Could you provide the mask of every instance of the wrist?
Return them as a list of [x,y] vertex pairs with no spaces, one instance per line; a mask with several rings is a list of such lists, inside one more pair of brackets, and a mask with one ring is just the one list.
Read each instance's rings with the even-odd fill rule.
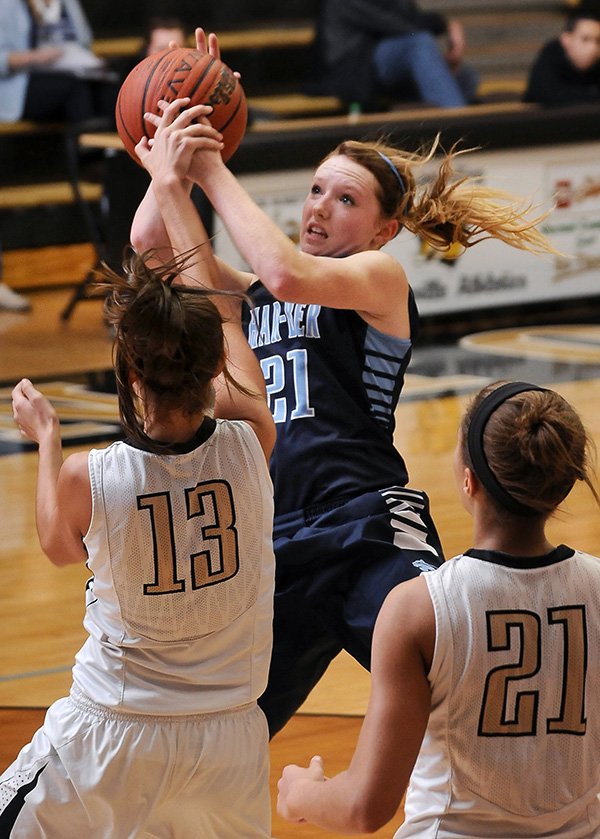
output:
[[61,451],[62,447],[62,443],[60,431],[60,424],[57,416],[55,419],[47,421],[39,430],[36,437],[38,445],[38,453],[42,455],[48,454],[53,457],[55,453]]
[[56,438],[60,439],[60,421],[57,414],[54,413],[45,417],[44,417],[40,424],[40,429],[39,433],[40,441],[45,440],[43,441],[53,442]]
[[194,168],[193,163],[187,176],[204,191],[209,198],[214,194],[218,194],[220,187],[227,178],[229,171],[220,154],[214,155],[214,159],[211,163],[210,167]]
[[183,194],[188,195],[189,190],[179,176],[172,172],[168,172],[157,176],[153,176],[152,183],[155,196],[158,198],[166,199],[172,196],[177,198]]

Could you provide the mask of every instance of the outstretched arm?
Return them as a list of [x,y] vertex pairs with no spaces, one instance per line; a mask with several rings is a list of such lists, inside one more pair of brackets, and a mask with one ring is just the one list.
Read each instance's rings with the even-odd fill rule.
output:
[[[211,109],[208,105],[181,111],[187,100],[177,100],[165,108],[162,124],[156,133],[152,148],[145,138],[136,146],[136,153],[153,178],[153,191],[169,241],[175,254],[184,255],[195,251],[194,256],[182,274],[181,281],[188,284],[197,284],[216,289],[222,288],[222,275],[203,224],[192,202],[184,177],[196,148],[205,146],[209,128],[206,118]],[[271,453],[275,437],[274,424],[266,402],[266,393],[263,375],[257,360],[249,345],[241,327],[240,313],[241,307],[238,297],[214,296],[214,302],[219,307],[224,320],[224,332],[231,371],[237,382],[256,395],[246,394],[234,388],[223,379],[216,382],[215,414],[223,418],[244,419],[253,427],[268,459]],[[191,132],[184,131],[197,119]],[[209,136],[208,144],[219,142]]]
[[435,636],[433,610],[424,578],[418,578],[399,586],[388,595],[377,620],[373,642],[371,697],[353,758],[347,770],[330,779],[325,779],[321,761],[313,759],[309,767],[287,766],[279,782],[278,813],[290,821],[308,821],[330,830],[345,832],[374,832],[392,819],[402,800],[426,729],[430,707],[430,690],[426,675],[432,654]]
[[86,561],[87,553],[81,539],[89,527],[92,506],[90,481],[87,466],[87,453],[72,454],[64,463],[58,416],[50,402],[33,385],[28,379],[24,379],[12,390],[13,416],[23,436],[38,443],[38,471],[36,489],[36,524],[41,547],[52,562],[57,565]]
[[[157,263],[163,263],[172,258],[174,251],[166,229],[155,193],[153,183],[151,183],[137,209],[132,224],[130,235],[131,244],[138,253],[153,251]],[[215,261],[219,270],[219,288],[234,291],[246,291],[256,277],[252,274],[235,269],[215,255]],[[190,181],[184,178],[182,185],[190,196],[193,183]]]
[[[134,215],[130,235],[130,242],[138,253],[154,250],[157,262],[165,262],[173,256],[173,247],[168,234],[154,189],[154,185],[152,181]],[[215,261],[219,269],[219,287],[228,290],[245,291],[254,279],[253,275],[233,268],[215,256]],[[216,35],[205,36],[202,29],[202,37],[197,37],[197,47],[199,51],[220,58],[220,49]],[[214,148],[219,154],[222,147],[220,135],[216,132],[213,138],[205,137],[205,148]],[[181,183],[190,196],[194,183],[183,174]],[[204,113],[210,113],[208,109]]]

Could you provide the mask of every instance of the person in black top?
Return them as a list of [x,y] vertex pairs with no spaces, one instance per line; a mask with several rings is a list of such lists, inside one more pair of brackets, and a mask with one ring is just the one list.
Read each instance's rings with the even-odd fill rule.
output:
[[547,42],[542,48],[532,66],[524,99],[528,102],[537,103],[548,106],[561,106],[578,103],[600,102],[600,3],[585,2],[568,14],[564,30],[558,38]]

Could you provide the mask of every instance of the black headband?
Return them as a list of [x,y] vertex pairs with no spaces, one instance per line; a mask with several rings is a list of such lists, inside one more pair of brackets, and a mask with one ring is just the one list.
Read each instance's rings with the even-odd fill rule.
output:
[[539,514],[537,510],[521,503],[511,495],[503,488],[490,468],[484,450],[483,439],[486,425],[493,412],[503,403],[519,393],[531,391],[542,391],[546,389],[536,385],[524,382],[510,382],[495,389],[481,401],[474,411],[469,426],[467,436],[468,450],[475,473],[488,493],[505,508],[514,513],[524,515]]

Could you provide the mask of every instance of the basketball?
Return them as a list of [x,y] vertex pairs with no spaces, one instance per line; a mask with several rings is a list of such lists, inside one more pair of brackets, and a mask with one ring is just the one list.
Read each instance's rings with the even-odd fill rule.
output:
[[230,68],[218,59],[193,49],[177,48],[163,51],[145,58],[133,68],[121,86],[116,105],[116,122],[119,135],[128,153],[139,164],[134,148],[143,136],[154,137],[155,127],[144,120],[144,112],[161,113],[157,104],[160,99],[170,102],[180,97],[190,97],[190,105],[209,104],[214,109],[210,117],[211,124],[223,135],[222,157],[226,161],[235,153],[244,135],[247,122],[247,101],[241,84]]

